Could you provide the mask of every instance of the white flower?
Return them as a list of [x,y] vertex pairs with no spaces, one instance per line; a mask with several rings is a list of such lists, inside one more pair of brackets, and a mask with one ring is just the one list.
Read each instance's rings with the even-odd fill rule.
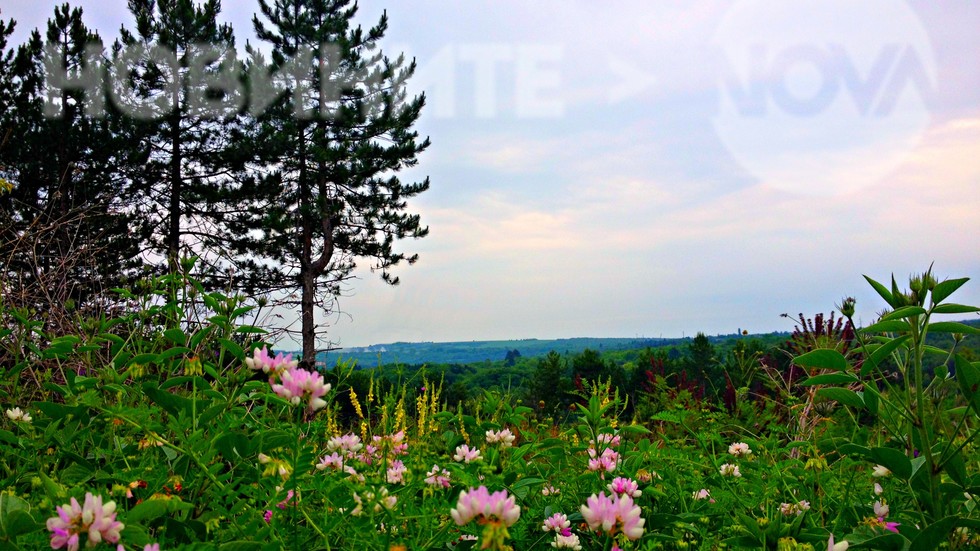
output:
[[551,546],[557,548],[564,548],[571,549],[575,551],[581,551],[582,547],[578,536],[574,533],[568,536],[564,536],[557,533],[555,541],[551,542]]
[[741,477],[741,474],[738,466],[733,464],[723,464],[719,470],[720,474],[724,476]]
[[13,421],[18,422],[18,421],[30,424],[33,418],[26,412],[22,411],[19,407],[14,407],[16,408],[6,410],[6,415]]
[[742,456],[749,456],[752,452],[748,445],[743,442],[738,442],[730,445],[729,449],[729,453],[737,457]]
[[879,483],[875,483],[874,486],[874,490],[873,490],[875,495],[880,495],[883,493],[883,489],[881,485]]
[[872,475],[875,477],[885,477],[890,475],[891,471],[887,468],[881,465],[876,465],[873,469]]
[[509,429],[504,429],[500,431],[487,430],[485,434],[487,443],[490,444],[494,444],[499,443],[504,448],[512,447],[516,437],[511,432]]
[[835,544],[833,534],[831,534],[828,543],[827,551],[845,551],[849,548],[849,544],[846,540]]
[[876,516],[880,518],[884,518],[888,516],[889,509],[888,505],[879,500],[875,502],[873,508]]
[[541,491],[542,495],[546,496],[553,495],[560,495],[560,489],[555,487],[550,484],[546,484]]

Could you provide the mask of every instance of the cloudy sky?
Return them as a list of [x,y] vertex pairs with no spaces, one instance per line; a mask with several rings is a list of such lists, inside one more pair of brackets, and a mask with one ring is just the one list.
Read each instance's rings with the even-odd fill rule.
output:
[[[328,337],[346,347],[395,341],[441,341],[590,336],[673,336],[793,329],[780,314],[829,312],[843,296],[855,296],[865,323],[883,306],[861,276],[904,279],[933,263],[940,277],[980,276],[980,4],[970,0],[914,1],[697,0],[683,3],[622,0],[613,8],[587,0],[424,0],[400,1],[361,0],[358,21],[370,26],[386,8],[391,22],[384,50],[414,55],[420,67],[411,87],[427,93],[429,104],[418,127],[433,143],[407,178],[431,177],[432,188],[410,204],[430,227],[430,237],[400,246],[422,256],[416,265],[398,270],[403,284],[390,288],[366,270],[340,302],[344,314],[328,318]],[[132,26],[123,0],[73,0],[104,38],[114,38],[120,25]],[[21,32],[42,25],[58,1],[3,0],[2,17],[17,19]],[[222,18],[233,23],[240,43],[251,36],[252,0],[225,0]],[[980,304],[980,281],[971,282],[955,296],[961,303]]]

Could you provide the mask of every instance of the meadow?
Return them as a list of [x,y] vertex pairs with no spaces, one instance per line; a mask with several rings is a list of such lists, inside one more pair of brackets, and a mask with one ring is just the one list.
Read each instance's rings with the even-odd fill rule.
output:
[[[660,379],[628,393],[603,376],[553,383],[565,396],[560,415],[519,388],[472,389],[469,399],[451,401],[443,377],[423,370],[363,370],[352,364],[311,365],[276,350],[261,327],[242,324],[254,307],[239,298],[209,291],[185,274],[152,279],[139,292],[122,290],[114,313],[81,320],[77,334],[51,334],[42,312],[0,306],[0,405],[5,412],[0,423],[0,546],[5,549],[248,550],[281,549],[769,549],[975,549],[980,547],[980,452],[980,362],[962,342],[978,328],[945,318],[971,318],[979,309],[950,300],[967,279],[937,280],[928,270],[901,287],[868,280],[881,298],[882,316],[868,327],[853,327],[854,300],[838,304],[845,331],[812,332],[793,352],[790,371],[767,373],[758,355],[746,355],[724,375],[736,398],[729,403],[696,396],[697,380],[681,385]],[[948,335],[950,346],[936,346],[929,335]]]

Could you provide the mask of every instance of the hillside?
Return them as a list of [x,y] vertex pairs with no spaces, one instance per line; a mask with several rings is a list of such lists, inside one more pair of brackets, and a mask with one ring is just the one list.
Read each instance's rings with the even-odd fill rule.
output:
[[[602,338],[581,337],[562,339],[534,339],[452,342],[422,342],[414,343],[400,342],[342,349],[320,355],[318,359],[332,366],[339,360],[348,361],[353,360],[361,367],[373,367],[382,362],[386,364],[397,363],[412,365],[425,364],[464,364],[489,361],[502,361],[516,350],[521,358],[533,358],[543,356],[553,350],[564,355],[576,354],[588,349],[604,352],[662,347],[687,343],[691,338]],[[723,341],[741,336],[732,334],[709,337],[712,341]],[[788,335],[788,333],[773,333],[769,335]],[[760,336],[752,335],[744,338]]]

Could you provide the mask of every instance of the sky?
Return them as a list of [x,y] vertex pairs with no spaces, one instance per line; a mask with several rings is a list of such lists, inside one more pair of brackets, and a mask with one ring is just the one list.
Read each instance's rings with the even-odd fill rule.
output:
[[[793,323],[779,314],[830,312],[846,296],[856,297],[859,320],[870,324],[885,305],[861,276],[902,282],[932,265],[939,279],[980,276],[980,4],[971,1],[827,0],[694,0],[680,3],[622,0],[614,6],[587,0],[423,0],[401,1],[361,0],[357,21],[369,27],[387,10],[390,28],[381,46],[390,57],[403,52],[419,64],[409,92],[426,94],[428,103],[416,128],[433,143],[403,179],[431,178],[431,189],[408,203],[430,229],[428,238],[399,242],[398,250],[420,253],[418,264],[396,268],[402,284],[391,288],[365,268],[320,330],[337,346],[354,346],[401,341],[447,341],[578,337],[662,337],[793,330]],[[116,38],[120,25],[133,27],[123,0],[72,0],[104,38]],[[43,24],[59,1],[0,0],[1,17],[19,21],[18,37]],[[233,24],[239,44],[252,37],[250,19],[258,4],[249,0],[224,0],[221,18]],[[980,304],[980,281],[971,281],[953,297],[959,303]]]

